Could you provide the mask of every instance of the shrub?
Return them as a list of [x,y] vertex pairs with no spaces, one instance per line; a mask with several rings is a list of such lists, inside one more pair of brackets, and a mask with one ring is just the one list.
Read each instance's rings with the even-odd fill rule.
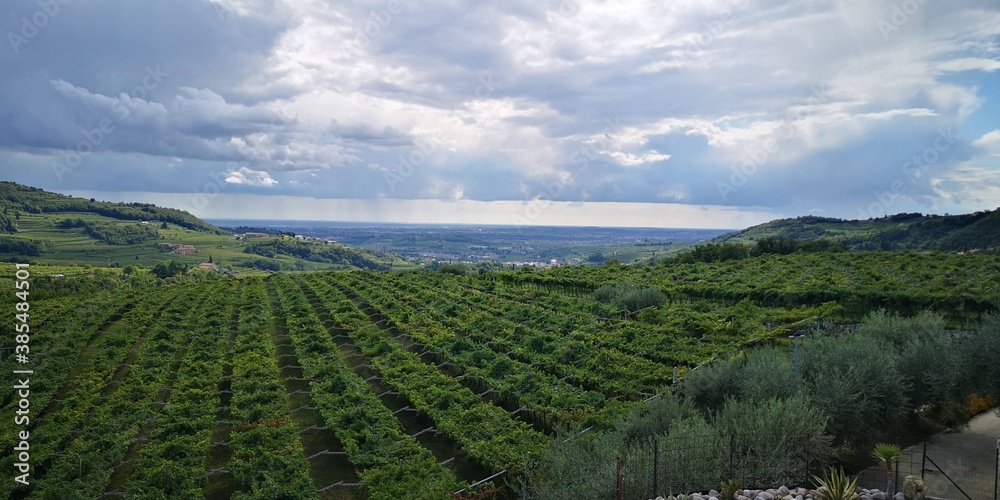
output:
[[150,272],[157,277],[163,279],[183,274],[187,271],[187,265],[175,260],[168,263],[163,263],[163,262],[156,264]]
[[865,448],[893,432],[907,412],[907,386],[897,370],[897,356],[887,344],[870,336],[832,336],[816,335],[803,342],[801,372],[804,386],[813,401],[830,419],[828,429],[838,444],[844,443]]
[[683,381],[681,392],[686,397],[700,410],[705,414],[709,414],[722,408],[727,399],[740,394],[740,380],[742,373],[741,361],[727,360],[708,365],[704,365],[688,374]]
[[654,436],[669,433],[674,423],[697,416],[697,412],[687,400],[667,392],[644,405],[634,407],[627,416],[617,424],[616,429],[625,445],[638,442]]
[[961,366],[960,383],[968,395],[973,393],[1000,400],[1000,314],[994,313],[984,317],[980,331],[961,339],[958,348],[958,359],[962,360]]
[[745,400],[756,401],[765,401],[773,398],[784,399],[794,396],[796,392],[796,383],[792,360],[786,356],[782,356],[772,349],[757,349],[748,354],[742,370],[742,374],[738,379],[740,398]]
[[851,480],[842,469],[829,468],[822,478],[813,476],[817,487],[812,493],[817,500],[855,500],[859,498],[856,492],[857,488],[857,477]]
[[569,435],[557,436],[549,447],[544,451],[531,475],[532,497],[556,500],[576,500],[580,498],[614,498],[616,457],[620,452],[620,443],[613,432],[608,434],[575,436]]
[[775,399],[763,401],[729,400],[713,420],[712,425],[723,436],[735,435],[737,449],[736,458],[737,464],[741,469],[754,472],[756,479],[766,484],[792,484],[801,480],[804,460],[808,458],[823,461],[831,454],[831,439],[825,432],[828,419],[807,397],[798,396],[787,399]]
[[446,263],[438,266],[437,271],[441,273],[457,275],[458,276],[464,276],[468,273],[468,269],[466,265],[459,263]]
[[615,285],[605,285],[600,287],[593,292],[594,299],[600,302],[614,305],[623,308],[628,311],[633,312],[650,307],[662,305],[666,300],[666,295],[657,287],[636,288],[628,282],[623,282]]

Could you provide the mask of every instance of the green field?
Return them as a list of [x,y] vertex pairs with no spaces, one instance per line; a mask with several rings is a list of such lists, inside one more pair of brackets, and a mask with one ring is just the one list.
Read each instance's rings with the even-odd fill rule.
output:
[[[770,255],[728,262],[563,268],[456,276],[448,273],[370,271],[283,273],[262,277],[133,281],[111,270],[70,273],[64,281],[37,278],[30,315],[32,366],[41,376],[32,387],[32,450],[36,461],[31,498],[93,498],[105,493],[173,498],[269,497],[268,491],[281,491],[289,498],[439,498],[495,473],[507,471],[494,485],[513,487],[564,433],[587,428],[607,433],[650,398],[669,390],[676,376],[687,380],[695,367],[771,345],[787,354],[787,334],[810,330],[824,321],[857,322],[879,307],[906,312],[931,309],[977,328],[996,300],[1000,260],[994,255],[877,253]],[[112,284],[88,294],[58,291],[109,278]],[[191,240],[207,247],[214,242],[234,253],[239,247],[216,237],[192,236]],[[31,266],[33,277],[86,268]],[[3,419],[2,447],[13,447],[13,419]],[[630,303],[629,290],[648,290],[652,305]],[[6,482],[3,492],[20,499],[27,493]],[[0,268],[7,284],[13,279],[13,264]],[[14,396],[6,394],[3,412],[13,412]],[[7,331],[1,347],[13,348],[15,336]],[[187,234],[173,229],[164,232],[182,239]],[[600,290],[619,290],[619,299]]]

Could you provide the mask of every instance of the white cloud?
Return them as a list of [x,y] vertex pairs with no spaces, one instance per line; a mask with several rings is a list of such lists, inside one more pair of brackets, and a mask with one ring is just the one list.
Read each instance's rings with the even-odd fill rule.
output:
[[623,153],[619,151],[605,152],[604,153],[615,159],[620,164],[624,166],[636,166],[668,160],[672,156],[668,154],[661,154],[654,150],[649,151],[651,152],[640,154]]
[[978,139],[972,142],[972,145],[980,148],[995,155],[1000,155],[1000,128],[987,133]]
[[1000,70],[1000,60],[980,58],[960,58],[942,62],[937,65],[937,69],[947,72],[979,71],[990,72]]
[[276,186],[280,183],[274,179],[266,171],[255,171],[242,166],[239,170],[230,171],[226,173],[225,182],[232,184],[237,184],[260,187],[272,187]]

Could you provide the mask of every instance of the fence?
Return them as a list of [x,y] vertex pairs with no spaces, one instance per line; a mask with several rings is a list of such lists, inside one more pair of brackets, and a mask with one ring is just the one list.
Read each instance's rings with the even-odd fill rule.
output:
[[632,448],[617,460],[615,490],[617,499],[645,499],[719,489],[724,481],[735,478],[743,488],[769,488],[784,485],[788,486],[807,485],[816,465],[814,447],[820,444],[812,441],[808,435],[792,437],[785,434],[710,435],[650,440]]
[[[998,493],[1000,478],[1000,442],[995,450],[975,450],[968,447],[957,447],[931,440],[917,446],[903,450],[899,460],[894,464],[893,473],[897,491],[901,491],[905,476],[920,476],[924,481],[928,498],[937,498],[963,500],[1000,500]],[[859,485],[865,488],[886,489],[888,474],[885,466],[876,466],[865,470],[859,474]]]

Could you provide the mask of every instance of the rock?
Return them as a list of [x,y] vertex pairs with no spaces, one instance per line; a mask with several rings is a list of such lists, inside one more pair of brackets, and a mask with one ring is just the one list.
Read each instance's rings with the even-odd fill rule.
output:
[[901,492],[897,492],[894,497],[894,500],[905,500],[905,496],[903,492],[899,491]]
[[689,495],[688,500],[704,500],[704,498],[699,494],[693,493]]
[[905,476],[903,487],[903,492],[905,500],[926,500],[925,486],[923,481],[919,476]]
[[789,495],[790,491],[786,486],[782,486],[777,489],[777,493],[782,496],[786,496]]
[[887,495],[883,492],[878,490],[874,490],[871,494],[872,499],[875,500],[887,500]]
[[716,498],[716,499],[721,497],[721,493],[716,490],[713,489],[709,491],[708,496],[711,498]]
[[756,500],[774,500],[775,498],[774,494],[769,491],[762,491],[756,496]]

